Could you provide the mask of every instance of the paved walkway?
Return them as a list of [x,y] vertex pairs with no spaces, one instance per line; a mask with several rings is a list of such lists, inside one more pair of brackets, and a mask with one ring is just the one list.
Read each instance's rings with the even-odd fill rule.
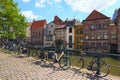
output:
[[56,67],[50,67],[48,63],[46,65],[42,65],[39,61],[31,57],[19,56],[18,56],[14,54],[7,54],[0,52],[0,80],[120,80],[120,77],[108,75],[108,77],[99,79],[96,79],[91,76],[90,76],[83,72],[82,73],[78,72],[75,71],[71,69],[67,70],[61,70],[58,66]]

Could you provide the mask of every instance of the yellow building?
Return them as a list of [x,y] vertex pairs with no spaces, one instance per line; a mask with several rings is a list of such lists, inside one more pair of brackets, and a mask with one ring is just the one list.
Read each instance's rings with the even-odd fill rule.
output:
[[76,24],[74,27],[74,49],[81,50],[82,50],[83,46],[83,24]]

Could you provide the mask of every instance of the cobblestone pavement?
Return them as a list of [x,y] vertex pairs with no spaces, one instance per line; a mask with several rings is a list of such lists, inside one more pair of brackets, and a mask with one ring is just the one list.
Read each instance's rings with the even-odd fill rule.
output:
[[81,72],[77,72],[72,69],[66,70],[61,70],[56,64],[56,67],[50,67],[48,63],[45,65],[41,65],[41,63],[37,60],[31,57],[20,56],[13,54],[7,54],[0,52],[0,80],[120,80],[120,77],[109,75],[108,76],[108,77],[103,78],[99,79],[93,78],[94,77],[88,75],[84,72],[80,73]]

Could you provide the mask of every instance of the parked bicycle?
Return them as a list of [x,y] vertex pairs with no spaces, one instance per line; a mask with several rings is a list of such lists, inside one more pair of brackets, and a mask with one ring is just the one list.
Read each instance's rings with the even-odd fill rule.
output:
[[47,61],[47,51],[43,50],[45,49],[41,47],[33,47],[35,48],[31,50],[31,53],[34,58],[39,59],[41,63],[46,63]]
[[[110,68],[108,64],[103,60],[102,60],[100,56],[101,56],[100,53],[95,53],[93,57],[92,58],[92,59],[89,64],[88,66],[87,64],[87,70],[88,70],[92,71],[95,76],[100,77],[105,77],[109,74],[110,70]],[[81,57],[80,55],[79,58],[74,58],[74,61],[76,61],[77,66],[75,65],[72,67],[77,70],[81,70],[83,67],[84,69],[85,63],[83,56],[84,55],[86,55],[86,53],[83,53]],[[89,52],[89,54],[90,54],[90,53]],[[95,56],[95,54],[96,54],[96,55]]]
[[43,49],[40,49],[38,57],[39,60],[40,58],[40,61],[46,63],[47,61],[47,59],[48,51],[46,51],[42,48]]
[[[57,53],[53,51],[48,53],[49,55],[48,54],[49,57],[48,60],[51,65],[55,65],[53,64],[58,63],[61,69],[62,68],[64,70],[69,69],[71,65],[71,62],[66,51],[67,50],[63,50],[59,52],[61,53],[59,57],[58,58],[58,54]],[[50,58],[49,54],[50,55],[52,56]]]

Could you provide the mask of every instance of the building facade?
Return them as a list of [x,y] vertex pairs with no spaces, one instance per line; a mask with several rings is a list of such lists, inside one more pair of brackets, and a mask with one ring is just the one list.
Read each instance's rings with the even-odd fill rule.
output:
[[72,20],[67,20],[65,21],[66,27],[66,47],[70,49],[74,49],[74,27],[76,23],[76,20],[74,19]]
[[110,52],[112,52],[113,53],[118,51],[117,48],[118,48],[117,37],[117,27],[112,21],[110,24],[110,29],[109,27],[110,31]]
[[47,23],[46,20],[40,20],[36,21],[34,20],[31,26],[31,43],[35,45],[43,46],[44,44],[44,27],[45,27]]
[[110,18],[99,12],[95,10],[93,10],[93,11],[83,22],[83,32],[84,38],[83,42],[84,46],[84,50],[89,51],[97,51],[106,52],[110,52],[110,30],[109,32],[110,28],[109,30],[110,26]]
[[74,49],[81,50],[83,49],[83,24],[79,23],[80,24],[76,24],[74,27]]
[[66,27],[63,23],[63,25],[56,25],[55,32],[55,38],[56,40],[60,39],[64,41],[66,41]]
[[52,46],[54,44],[55,36],[55,26],[57,26],[53,23],[51,23],[47,24],[47,25],[44,29],[44,46]]
[[117,34],[117,43],[118,45],[117,52],[120,52],[120,8],[116,10],[115,11],[113,17],[113,21],[117,27],[116,26],[117,30],[117,32],[116,30]]

